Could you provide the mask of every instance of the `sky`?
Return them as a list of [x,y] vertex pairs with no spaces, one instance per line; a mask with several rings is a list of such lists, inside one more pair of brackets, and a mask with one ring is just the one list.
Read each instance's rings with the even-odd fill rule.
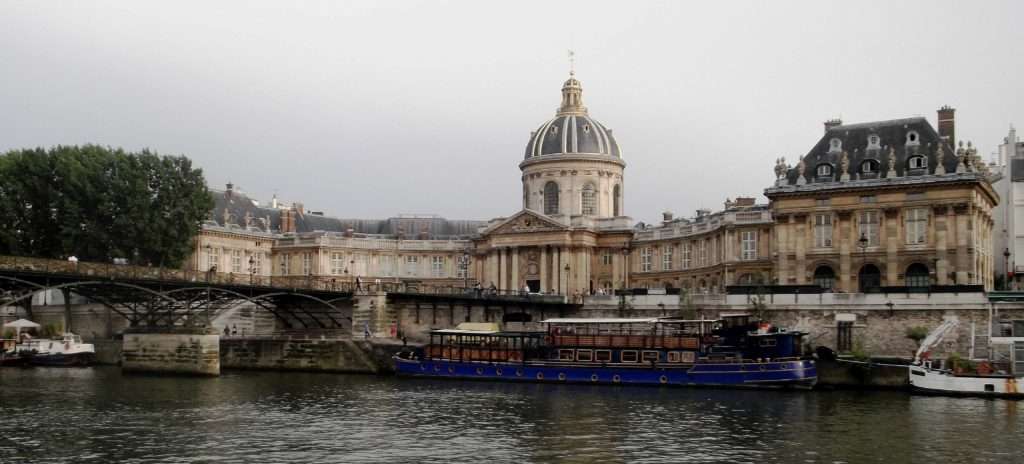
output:
[[824,120],[839,117],[847,123],[924,116],[935,126],[935,110],[944,104],[956,107],[957,138],[973,141],[985,159],[998,148],[1012,123],[1024,129],[1023,1],[952,1],[574,2],[532,1],[326,2],[49,2],[0,0],[0,150],[88,143],[190,156],[216,190],[230,181],[256,199],[303,202],[305,208],[347,218],[384,218],[399,214],[436,214],[453,219],[485,219],[513,214],[521,208],[520,164],[531,131],[554,115],[569,68],[567,50],[575,50],[575,68],[591,115],[615,132],[625,159],[625,212],[636,220],[657,221],[664,210],[687,218],[698,208],[721,209],[726,198],[757,196],[772,183],[775,158],[784,156],[793,164],[821,138]]

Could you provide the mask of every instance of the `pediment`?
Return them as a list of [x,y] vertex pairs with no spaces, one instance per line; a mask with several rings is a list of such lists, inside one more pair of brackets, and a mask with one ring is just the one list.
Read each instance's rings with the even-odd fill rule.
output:
[[522,210],[488,229],[481,234],[483,235],[517,234],[526,233],[560,231],[568,230],[566,226],[550,218],[529,210]]

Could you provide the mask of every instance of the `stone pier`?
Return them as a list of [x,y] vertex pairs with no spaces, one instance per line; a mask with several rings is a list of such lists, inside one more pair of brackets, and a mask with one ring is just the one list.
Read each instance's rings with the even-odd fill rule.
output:
[[129,329],[124,335],[122,353],[122,372],[216,376],[220,374],[220,337],[210,329],[164,329],[160,332]]

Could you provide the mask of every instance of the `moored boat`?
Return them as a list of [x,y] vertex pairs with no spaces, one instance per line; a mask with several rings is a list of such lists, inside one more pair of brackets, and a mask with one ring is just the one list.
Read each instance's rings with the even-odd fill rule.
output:
[[16,346],[15,353],[20,356],[27,359],[29,364],[43,366],[87,366],[93,364],[95,357],[94,345],[82,342],[80,336],[70,333],[65,333],[60,340],[39,339],[26,341]]
[[817,381],[816,363],[802,354],[802,332],[773,328],[765,324],[750,324],[746,315],[715,320],[689,320],[670,318],[638,319],[548,319],[546,331],[501,331],[496,328],[464,327],[431,331],[431,343],[423,349],[402,353],[395,357],[396,371],[401,375],[432,377],[518,381],[648,385],[811,388]]
[[991,337],[989,343],[989,355],[986,359],[948,360],[930,360],[930,349],[939,344],[945,335],[959,324],[954,320],[948,320],[931,332],[922,343],[908,369],[908,382],[915,392],[931,394],[1024,399],[1024,337]]

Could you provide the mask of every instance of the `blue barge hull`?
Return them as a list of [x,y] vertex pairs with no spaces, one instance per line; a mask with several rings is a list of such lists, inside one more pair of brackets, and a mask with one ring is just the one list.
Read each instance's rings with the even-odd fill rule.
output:
[[784,387],[811,388],[817,381],[816,367],[813,360],[774,361],[768,362],[700,363],[685,367],[681,366],[668,367],[639,365],[634,367],[567,364],[552,362],[481,362],[438,359],[423,359],[413,360],[395,357],[396,371],[399,375],[444,378],[561,383],[697,386],[760,387]]

